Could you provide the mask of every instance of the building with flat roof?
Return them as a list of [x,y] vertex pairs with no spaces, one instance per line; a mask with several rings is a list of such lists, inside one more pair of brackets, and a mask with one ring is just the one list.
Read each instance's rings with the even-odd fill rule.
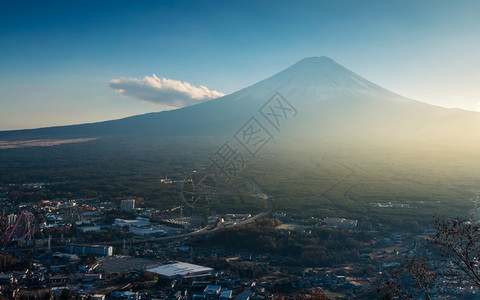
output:
[[214,269],[207,267],[197,265],[183,262],[177,262],[173,263],[151,268],[145,270],[147,271],[156,274],[164,278],[173,279],[183,279],[205,277],[210,276],[214,274]]
[[220,300],[227,300],[232,299],[232,290],[223,290],[220,292],[219,299]]
[[78,254],[83,255],[92,254],[96,256],[112,256],[113,254],[113,247],[111,246],[93,245],[87,245],[73,244],[71,245],[66,245],[65,248],[65,252],[72,254]]
[[161,235],[165,235],[166,233],[166,231],[161,228],[157,227],[141,227],[131,226],[129,230],[132,233],[136,235],[145,236],[150,236],[157,235],[155,236]]
[[221,286],[215,285],[208,285],[205,289],[203,293],[203,294],[205,297],[205,299],[213,300],[217,300],[219,297],[221,290]]
[[150,226],[150,222],[148,218],[137,217],[137,218],[132,220],[124,219],[115,219],[113,225],[121,227],[127,226],[129,227],[133,226],[137,227],[141,227]]

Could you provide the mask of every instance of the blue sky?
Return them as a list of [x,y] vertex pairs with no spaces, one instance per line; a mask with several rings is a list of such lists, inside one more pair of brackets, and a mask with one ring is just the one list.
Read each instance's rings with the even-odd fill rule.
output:
[[[1,1],[0,6],[0,130],[92,122],[169,109],[181,104],[164,105],[161,98],[143,102],[127,93],[119,93],[120,87],[112,88],[111,80],[120,78],[151,79],[158,75],[156,83],[163,84],[161,78],[172,79],[171,83],[198,93],[197,87],[206,86],[205,95],[228,94],[270,76],[305,57],[325,55],[383,87],[411,98],[438,105],[476,110],[480,99],[480,2],[476,1],[337,1],[30,1]],[[192,87],[177,82],[188,82]]]

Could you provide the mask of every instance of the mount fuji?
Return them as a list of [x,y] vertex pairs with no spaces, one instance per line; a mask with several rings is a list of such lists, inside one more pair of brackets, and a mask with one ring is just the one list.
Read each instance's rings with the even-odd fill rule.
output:
[[461,140],[468,144],[480,142],[477,133],[480,128],[480,114],[458,109],[447,109],[412,100],[387,90],[363,78],[327,57],[313,57],[303,59],[290,67],[260,82],[226,96],[195,105],[174,110],[135,116],[117,120],[96,123],[25,130],[6,131],[0,132],[0,140],[56,139],[95,138],[122,136],[128,137],[161,136],[230,136],[252,116],[258,115],[259,109],[276,93],[282,95],[298,112],[298,116],[282,129],[282,134],[315,140],[319,138],[345,140],[349,139],[424,142],[429,141],[459,142]]

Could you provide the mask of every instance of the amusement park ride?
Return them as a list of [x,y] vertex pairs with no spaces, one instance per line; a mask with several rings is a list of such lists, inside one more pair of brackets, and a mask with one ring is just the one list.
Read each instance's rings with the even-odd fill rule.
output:
[[30,212],[26,211],[21,211],[16,218],[11,224],[7,224],[6,228],[2,234],[1,239],[2,247],[4,248],[9,245],[13,242],[26,242],[32,239],[35,233],[36,229],[36,224],[34,215]]
[[217,192],[216,183],[212,176],[205,174],[200,174],[196,173],[191,175],[184,179],[181,193],[182,199],[181,205],[184,205],[188,208],[193,209],[204,208],[209,207]]

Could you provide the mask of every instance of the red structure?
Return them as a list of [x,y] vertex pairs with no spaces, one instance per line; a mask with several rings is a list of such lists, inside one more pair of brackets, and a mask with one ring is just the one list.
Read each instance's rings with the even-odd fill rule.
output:
[[21,211],[12,225],[6,228],[6,229],[2,236],[3,247],[6,247],[10,242],[15,241],[28,241],[32,239],[36,229],[35,223],[35,219],[34,215],[30,212],[26,211]]

